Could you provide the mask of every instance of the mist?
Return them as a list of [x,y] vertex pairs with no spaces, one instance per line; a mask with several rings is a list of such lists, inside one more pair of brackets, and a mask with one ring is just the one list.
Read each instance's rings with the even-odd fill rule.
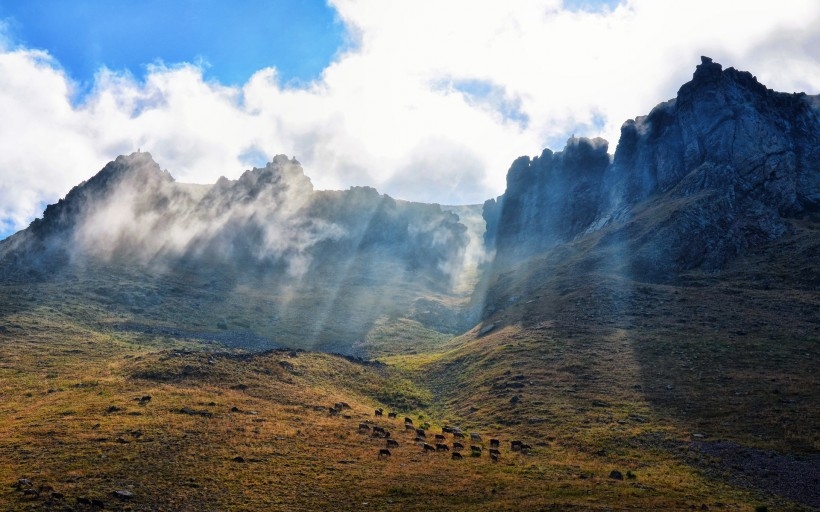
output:
[[[95,290],[101,302],[125,304],[131,328],[151,330],[159,324],[183,327],[190,333],[216,331],[228,342],[249,331],[267,338],[269,346],[294,346],[345,351],[364,340],[373,324],[411,317],[426,328],[455,332],[462,328],[480,262],[485,258],[479,207],[449,207],[396,200],[369,187],[355,187],[342,191],[315,190],[298,161],[280,154],[264,167],[247,170],[235,181],[223,177],[211,186],[177,183],[169,172],[162,170],[148,152],[137,152],[109,163],[97,175],[71,190],[66,197],[50,207],[21,237],[38,246],[42,272],[62,272],[91,283],[100,273],[119,276],[120,287],[97,286]],[[469,228],[458,217],[465,214]],[[191,312],[171,315],[168,310]],[[10,262],[8,247],[4,259]]]

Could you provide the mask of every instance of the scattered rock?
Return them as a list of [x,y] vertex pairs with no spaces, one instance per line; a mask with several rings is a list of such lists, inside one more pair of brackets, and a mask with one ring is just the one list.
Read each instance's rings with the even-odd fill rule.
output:
[[112,492],[112,496],[117,499],[124,501],[129,501],[133,499],[134,495],[131,491],[125,490],[116,490]]
[[479,336],[483,336],[483,335],[487,334],[496,328],[496,324],[492,323],[481,328],[479,332]]

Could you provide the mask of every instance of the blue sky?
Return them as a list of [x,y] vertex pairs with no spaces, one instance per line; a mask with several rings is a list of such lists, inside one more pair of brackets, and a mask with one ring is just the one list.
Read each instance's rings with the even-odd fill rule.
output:
[[205,77],[230,85],[243,84],[255,72],[264,67],[277,66],[284,81],[308,81],[318,76],[345,42],[344,29],[334,10],[323,0],[280,1],[252,0],[229,2],[218,0],[35,0],[7,0],[0,4],[0,18],[6,21],[12,37],[21,45],[48,50],[76,81],[89,85],[93,84],[94,74],[102,67],[118,70],[126,70],[139,77],[144,77],[148,64],[162,61],[168,64],[183,62],[199,62],[204,63]]
[[291,1],[145,0],[3,0],[0,4],[0,234],[0,239],[28,225],[45,208],[119,155],[142,148],[181,182],[213,183],[220,175],[232,178],[281,154],[297,157],[317,189],[368,185],[397,198],[447,204],[473,204],[502,193],[509,164],[520,155],[538,155],[545,146],[560,151],[569,135],[606,137],[614,152],[621,123],[674,96],[705,54],[724,65],[751,71],[770,89],[820,93],[820,2],[813,0],[748,1],[716,0],[518,0],[477,4],[472,0],[314,0]]

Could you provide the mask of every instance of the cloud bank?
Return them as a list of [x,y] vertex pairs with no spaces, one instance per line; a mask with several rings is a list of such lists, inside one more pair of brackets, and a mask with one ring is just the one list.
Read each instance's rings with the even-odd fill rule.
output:
[[732,2],[728,0],[630,0],[597,9],[565,6],[560,0],[493,2],[478,9],[468,0],[428,1],[331,0],[352,42],[312,83],[282,84],[274,67],[260,70],[239,88],[203,79],[203,68],[191,63],[154,64],[140,81],[127,73],[101,68],[90,93],[79,98],[76,85],[47,52],[19,46],[0,35],[0,229],[0,234],[23,228],[74,185],[86,179],[118,155],[146,149],[181,182],[213,183],[222,175],[232,178],[282,152],[298,158],[317,189],[334,189],[366,184],[397,198],[446,204],[478,203],[503,192],[506,171],[515,156],[538,154],[543,147],[560,148],[571,134],[607,138],[614,149],[621,124],[630,117],[647,113],[655,104],[674,96],[679,86],[689,80],[700,55],[708,55],[724,65],[755,72],[761,82],[776,90],[820,92],[820,3],[810,0]]

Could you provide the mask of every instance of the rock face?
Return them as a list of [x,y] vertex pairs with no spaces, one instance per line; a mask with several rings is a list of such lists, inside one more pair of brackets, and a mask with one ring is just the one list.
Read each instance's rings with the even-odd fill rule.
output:
[[[697,268],[713,272],[747,250],[784,235],[788,228],[787,219],[820,211],[820,97],[770,91],[747,72],[723,68],[704,56],[691,81],[681,87],[676,98],[656,106],[647,116],[626,121],[611,165],[594,148],[607,147],[601,142],[572,139],[562,154],[545,152],[539,160],[518,159],[509,171],[507,192],[495,203],[485,207],[488,226],[497,225],[495,232],[487,236],[502,259],[518,259],[536,254],[541,249],[593,232],[601,232],[603,244],[619,244],[630,261],[629,270],[638,277],[666,280],[677,272]],[[542,165],[545,154],[549,161],[572,153],[574,146],[587,146],[585,157],[573,160],[572,181],[566,181],[567,166]]]
[[596,218],[602,205],[602,177],[610,162],[607,142],[599,138],[593,139],[572,137],[563,151],[555,153],[546,148],[538,158],[520,157],[512,165],[507,175],[507,186],[505,194],[497,200],[491,200],[485,203],[485,219],[487,223],[485,242],[494,243],[501,257],[514,259],[529,255],[571,240],[589,226]]

